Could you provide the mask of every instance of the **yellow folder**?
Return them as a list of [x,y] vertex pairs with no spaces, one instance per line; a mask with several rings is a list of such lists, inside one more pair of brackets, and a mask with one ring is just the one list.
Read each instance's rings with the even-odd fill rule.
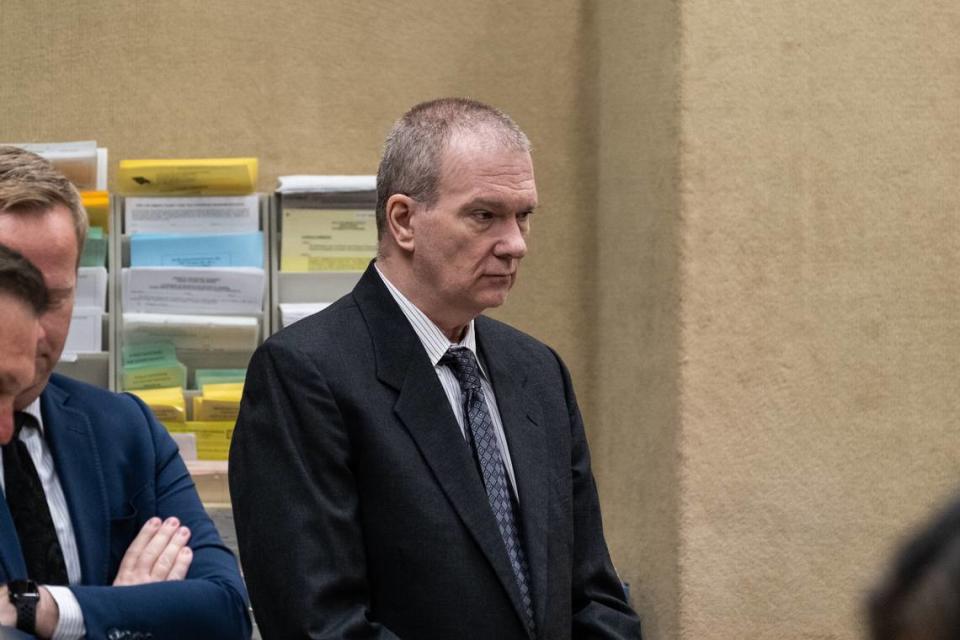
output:
[[207,158],[193,159],[122,160],[119,165],[118,191],[126,195],[156,196],[197,195],[245,195],[255,192],[257,182],[258,162],[256,158]]

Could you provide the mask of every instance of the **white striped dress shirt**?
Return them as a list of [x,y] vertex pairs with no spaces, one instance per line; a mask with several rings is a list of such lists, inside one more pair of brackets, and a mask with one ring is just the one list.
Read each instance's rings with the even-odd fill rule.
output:
[[[51,453],[42,435],[43,427],[39,398],[23,410],[36,419],[39,429],[22,429],[20,435],[20,440],[24,443],[35,466],[43,488],[59,542],[62,550],[70,584],[78,584],[81,580],[81,572],[78,549],[70,515],[63,490],[55,471]],[[67,586],[45,586],[57,603],[59,610],[59,621],[53,636],[53,640],[77,640],[85,635],[85,627],[81,610],[77,599]],[[5,492],[2,457],[0,457],[0,484]]]
[[465,347],[474,353],[480,366],[482,388],[504,464],[515,496],[519,502],[514,471],[501,419],[493,389],[476,349],[476,337],[474,329],[474,320],[470,321],[464,336],[460,343],[451,343],[441,329],[399,291],[386,277],[375,263],[375,268],[392,296],[398,304],[421,342],[444,390],[465,440],[467,436],[463,410],[463,401],[461,388],[457,379],[451,369],[444,365],[439,365],[439,361],[450,347],[455,346]]

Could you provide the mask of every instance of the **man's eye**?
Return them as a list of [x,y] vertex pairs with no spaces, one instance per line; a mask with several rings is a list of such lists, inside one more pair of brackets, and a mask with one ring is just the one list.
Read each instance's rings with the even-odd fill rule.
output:
[[484,210],[478,210],[473,212],[473,216],[476,220],[481,221],[488,221],[494,218],[491,212]]

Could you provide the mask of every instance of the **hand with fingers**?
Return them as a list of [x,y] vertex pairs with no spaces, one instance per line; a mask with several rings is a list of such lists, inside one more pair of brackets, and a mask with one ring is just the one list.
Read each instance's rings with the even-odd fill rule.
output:
[[155,516],[146,522],[125,553],[113,584],[115,586],[125,586],[184,579],[187,573],[193,558],[192,550],[187,546],[191,533],[188,527],[182,526],[177,518],[171,517],[163,521]]

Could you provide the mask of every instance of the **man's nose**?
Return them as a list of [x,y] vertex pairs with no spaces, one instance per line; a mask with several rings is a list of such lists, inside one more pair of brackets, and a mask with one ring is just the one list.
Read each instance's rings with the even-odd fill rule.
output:
[[521,223],[516,220],[508,220],[505,225],[505,229],[503,234],[495,249],[498,257],[507,257],[515,259],[519,259],[524,257],[527,249],[526,242],[526,234],[524,228],[521,227]]

